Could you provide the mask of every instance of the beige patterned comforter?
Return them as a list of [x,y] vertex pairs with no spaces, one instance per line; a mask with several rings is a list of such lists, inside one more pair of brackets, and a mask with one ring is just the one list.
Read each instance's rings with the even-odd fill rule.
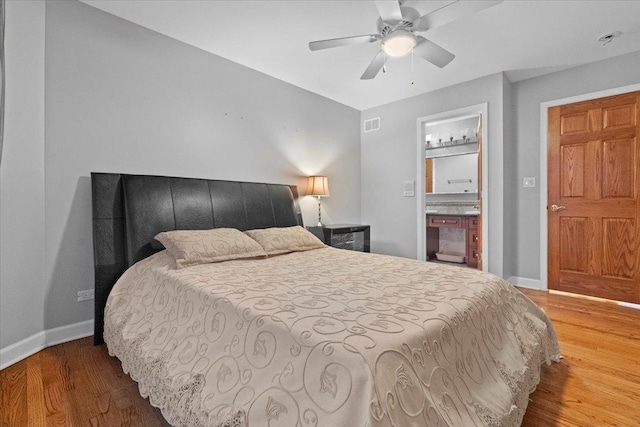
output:
[[530,393],[538,383],[541,364],[560,359],[559,346],[549,319],[531,301],[500,278],[473,270],[380,255],[325,248],[262,259],[227,261],[175,270],[173,258],[164,250],[136,264],[125,273],[112,290],[105,311],[105,337],[110,353],[121,359],[123,367],[139,385],[140,393],[156,405],[171,424],[181,426],[372,426],[520,426]]

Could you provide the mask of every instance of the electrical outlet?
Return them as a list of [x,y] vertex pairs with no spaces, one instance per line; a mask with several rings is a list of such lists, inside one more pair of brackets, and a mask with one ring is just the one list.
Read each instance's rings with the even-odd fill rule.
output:
[[528,188],[532,188],[536,186],[535,177],[524,177],[523,180],[523,187]]
[[94,292],[93,288],[88,290],[78,291],[77,296],[78,294],[78,301],[82,301],[94,299]]

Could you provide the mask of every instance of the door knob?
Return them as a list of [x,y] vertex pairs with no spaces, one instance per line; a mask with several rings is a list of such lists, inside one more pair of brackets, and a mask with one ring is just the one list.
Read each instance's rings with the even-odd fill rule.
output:
[[568,209],[564,206],[559,206],[554,204],[550,206],[551,211],[555,212],[561,210]]

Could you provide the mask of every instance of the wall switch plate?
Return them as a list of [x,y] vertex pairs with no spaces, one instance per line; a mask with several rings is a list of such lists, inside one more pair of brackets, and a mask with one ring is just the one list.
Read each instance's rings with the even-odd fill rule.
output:
[[78,291],[77,296],[78,294],[78,301],[82,301],[94,299],[94,291],[95,290],[92,289],[88,290]]
[[531,188],[536,187],[535,177],[524,177],[523,180],[523,187],[527,188]]
[[414,197],[415,195],[415,181],[404,181],[403,186],[403,193],[404,197]]

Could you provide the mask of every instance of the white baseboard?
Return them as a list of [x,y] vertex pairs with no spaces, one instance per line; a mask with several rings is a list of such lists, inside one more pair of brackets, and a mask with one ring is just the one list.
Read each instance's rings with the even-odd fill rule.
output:
[[511,284],[515,286],[531,289],[538,290],[547,290],[546,286],[538,279],[533,279],[515,276],[511,276],[506,280]]
[[583,298],[599,301],[604,301],[616,304],[621,306],[640,310],[640,304],[636,304],[622,301],[617,301],[584,295],[576,294],[554,290],[549,290],[546,285],[542,284],[540,280],[525,278],[516,276],[512,276],[505,280],[515,286],[537,290],[548,291],[555,294],[562,295],[566,295],[574,297]]
[[20,361],[30,356],[47,347],[85,337],[93,335],[94,325],[94,320],[88,320],[83,322],[42,331],[0,350],[0,370]]
[[576,298],[580,298],[585,299],[602,302],[610,303],[618,305],[624,307],[640,310],[640,304],[637,304],[628,302],[612,300],[604,298],[597,297],[586,295],[572,293],[556,290],[550,290],[549,292],[554,294],[561,295],[570,296]]

